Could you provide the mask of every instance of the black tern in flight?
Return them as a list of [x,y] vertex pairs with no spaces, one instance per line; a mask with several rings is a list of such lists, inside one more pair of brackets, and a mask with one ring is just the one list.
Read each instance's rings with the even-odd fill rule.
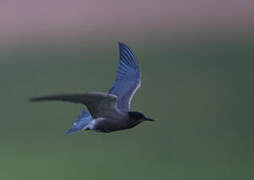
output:
[[82,104],[86,106],[89,112],[83,111],[76,122],[75,122],[70,130],[66,132],[66,134],[73,133],[84,130],[94,130],[100,132],[110,132],[119,130],[128,129],[133,127],[144,121],[155,121],[147,117],[143,113],[132,111],[130,111],[130,106],[133,96],[141,84],[141,76],[140,67],[136,58],[134,54],[130,48],[126,45],[119,42],[120,58],[117,72],[115,81],[112,86],[108,93],[94,92],[90,92],[82,94],[72,94],[52,95],[40,97],[31,98],[30,101],[41,101],[56,100]]

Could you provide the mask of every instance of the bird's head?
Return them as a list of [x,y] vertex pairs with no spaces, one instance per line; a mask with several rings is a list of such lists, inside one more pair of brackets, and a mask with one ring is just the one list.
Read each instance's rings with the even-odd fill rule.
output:
[[139,122],[146,121],[156,121],[152,119],[147,117],[142,113],[133,111],[130,111],[129,114],[130,119],[137,121],[141,121]]

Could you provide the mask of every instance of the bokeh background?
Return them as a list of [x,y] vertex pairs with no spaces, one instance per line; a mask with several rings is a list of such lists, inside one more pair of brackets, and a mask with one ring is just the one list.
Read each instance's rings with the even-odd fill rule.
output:
[[[77,179],[105,179],[116,180],[143,179],[148,180],[161,179],[184,180],[188,179],[213,180],[254,179],[254,159],[254,131],[253,61],[254,57],[254,2],[246,0],[169,0],[159,0],[155,1],[135,0],[122,1],[116,0],[94,1],[36,0],[8,1],[0,0],[0,90],[1,94],[0,109],[0,151],[1,155],[0,166],[0,180],[50,179],[54,180]],[[132,129],[106,134],[87,132],[65,136],[64,132],[69,129],[84,107],[78,105],[55,102],[34,104],[27,101],[28,97],[59,93],[69,93],[93,91],[108,91],[114,79],[118,62],[118,40],[128,44],[134,51],[139,61],[143,75],[142,86],[133,99],[132,109],[140,111],[157,120],[156,123],[144,123]]]

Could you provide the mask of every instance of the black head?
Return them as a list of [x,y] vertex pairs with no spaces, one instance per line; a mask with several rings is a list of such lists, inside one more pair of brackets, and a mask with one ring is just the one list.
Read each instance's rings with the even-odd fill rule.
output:
[[131,119],[138,121],[153,121],[155,120],[145,117],[145,115],[144,114],[139,112],[131,111],[132,112],[128,112]]

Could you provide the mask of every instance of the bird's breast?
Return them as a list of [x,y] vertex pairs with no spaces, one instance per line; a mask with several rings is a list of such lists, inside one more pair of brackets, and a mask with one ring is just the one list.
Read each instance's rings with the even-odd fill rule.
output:
[[120,118],[113,117],[109,118],[98,118],[93,121],[95,121],[93,127],[94,130],[101,132],[110,132],[120,130],[131,128],[135,126],[140,123],[131,121],[128,116],[124,116]]

